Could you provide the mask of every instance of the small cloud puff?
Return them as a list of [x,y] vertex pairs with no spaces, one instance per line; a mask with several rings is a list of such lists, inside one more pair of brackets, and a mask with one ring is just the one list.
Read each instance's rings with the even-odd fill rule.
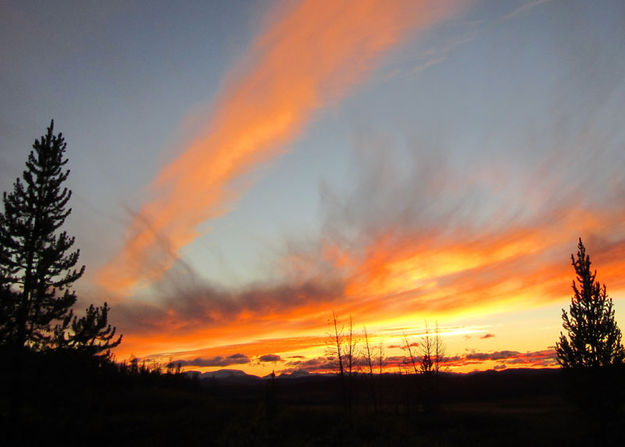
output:
[[266,354],[268,355],[263,355],[259,357],[259,361],[262,362],[275,362],[282,361],[282,359],[279,355],[271,354]]
[[173,365],[203,367],[222,367],[239,364],[246,364],[251,362],[247,355],[241,353],[237,353],[226,357],[220,356],[205,358],[197,358],[190,360],[179,360],[173,361],[168,365]]

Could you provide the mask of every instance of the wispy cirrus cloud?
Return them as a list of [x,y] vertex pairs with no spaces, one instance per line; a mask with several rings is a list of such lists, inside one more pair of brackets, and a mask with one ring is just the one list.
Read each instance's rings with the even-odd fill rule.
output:
[[504,20],[508,20],[514,18],[519,15],[528,11],[531,9],[536,7],[544,3],[551,1],[552,0],[533,0],[523,3],[523,4],[504,16],[503,17]]
[[394,67],[390,67],[390,71],[383,80],[387,81],[399,78],[411,78],[416,76],[434,66],[442,63],[449,59],[455,51],[474,40],[479,34],[482,23],[478,22],[466,22],[455,26],[462,28],[455,32],[452,39],[436,46],[421,48],[416,53],[411,53],[407,60],[402,60],[400,66]]
[[227,75],[212,115],[206,118],[201,132],[195,136],[178,157],[162,169],[151,186],[152,199],[146,202],[131,223],[126,241],[118,255],[97,273],[98,283],[108,290],[124,295],[136,285],[156,280],[172,265],[180,249],[201,234],[200,224],[228,211],[243,190],[232,183],[286,151],[284,146],[302,132],[315,111],[344,96],[364,79],[370,68],[376,65],[386,51],[399,43],[410,33],[422,31],[459,12],[467,2],[460,0],[447,0],[434,3],[414,0],[352,2],[343,0],[302,0],[275,17],[252,43],[246,59]]

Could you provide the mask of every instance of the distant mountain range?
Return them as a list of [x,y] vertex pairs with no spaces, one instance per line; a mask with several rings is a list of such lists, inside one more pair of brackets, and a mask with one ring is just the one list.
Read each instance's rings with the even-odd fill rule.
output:
[[[251,382],[271,379],[271,374],[261,377],[254,375],[248,374],[240,370],[234,369],[221,369],[221,370],[206,372],[202,373],[198,371],[186,371],[185,374],[192,376],[197,376],[202,380],[216,380],[230,382]],[[312,373],[300,370],[287,373],[275,374],[275,379],[293,379],[309,377],[315,377],[332,376],[335,374],[324,374]]]
[[220,370],[207,372],[202,373],[198,371],[188,371],[184,373],[192,376],[198,376],[200,379],[205,380],[212,379],[230,381],[252,381],[261,380],[261,378],[255,375],[251,375],[244,372],[240,370],[232,369],[224,369]]
[[[217,380],[222,382],[245,383],[260,382],[271,378],[271,374],[261,377],[249,374],[237,369],[221,369],[221,370],[206,372],[202,373],[198,371],[188,371],[184,374],[195,376],[196,375],[202,380]],[[508,375],[527,376],[531,376],[543,374],[551,374],[560,370],[551,368],[536,369],[521,368],[517,369],[508,369],[499,371],[491,370],[466,373],[442,373],[446,376],[458,376],[491,375],[495,374],[501,376]],[[276,374],[275,378],[279,380],[292,379],[332,377],[334,373],[312,373],[302,370],[298,370],[287,373]]]

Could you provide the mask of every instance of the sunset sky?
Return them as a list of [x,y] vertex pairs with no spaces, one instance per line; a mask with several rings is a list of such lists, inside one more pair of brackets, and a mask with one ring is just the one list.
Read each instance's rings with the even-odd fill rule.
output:
[[125,337],[114,353],[119,361],[134,357],[160,362],[179,361],[189,370],[238,369],[261,376],[273,371],[328,371],[334,366],[328,338],[333,311],[345,326],[350,316],[358,336],[366,325],[372,346],[384,345],[388,372],[404,369],[403,338],[418,344],[427,320],[431,330],[438,321],[451,371],[556,366],[553,347],[561,328],[561,309],[569,307],[573,271],[569,260],[581,236],[615,307],[619,326],[625,325],[625,9],[624,1],[546,0],[312,0],[242,1],[0,2],[0,190],[7,192],[21,171],[32,144],[53,118],[67,140],[73,211],[64,228],[74,236],[87,272],[77,285],[80,306],[107,301],[112,307],[110,320]]

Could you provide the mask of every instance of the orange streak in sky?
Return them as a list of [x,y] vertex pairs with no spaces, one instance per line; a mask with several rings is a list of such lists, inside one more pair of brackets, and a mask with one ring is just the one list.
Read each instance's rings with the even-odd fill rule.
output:
[[422,0],[304,0],[288,10],[254,41],[246,61],[244,73],[234,70],[228,74],[213,115],[207,121],[203,131],[193,139],[178,158],[163,168],[152,185],[155,198],[144,205],[130,226],[126,243],[118,255],[96,274],[97,282],[110,291],[122,294],[129,292],[136,285],[157,279],[169,268],[181,248],[199,236],[198,225],[225,212],[242,191],[233,190],[232,182],[285,151],[285,145],[302,132],[314,111],[343,96],[361,81],[383,53],[395,45],[411,31],[421,31],[459,11],[465,0],[428,1]]
[[[484,314],[543,305],[561,300],[565,305],[571,294],[570,284],[574,276],[569,257],[575,250],[576,239],[581,233],[588,247],[600,281],[606,284],[609,294],[625,288],[622,272],[625,264],[625,239],[601,239],[601,234],[611,234],[622,225],[622,216],[618,209],[594,213],[573,207],[557,211],[563,216],[556,221],[546,217],[533,225],[504,228],[494,231],[471,230],[440,234],[430,231],[417,234],[403,233],[397,228],[400,236],[394,235],[392,230],[370,241],[360,254],[338,245],[327,243],[322,252],[328,262],[333,263],[344,279],[345,287],[334,289],[338,296],[315,295],[294,306],[271,305],[239,310],[234,314],[204,321],[201,314],[189,321],[188,313],[177,311],[176,302],[162,303],[167,312],[156,317],[151,323],[152,331],[124,327],[125,344],[116,350],[119,355],[148,355],[166,352],[193,351],[211,347],[210,353],[234,354],[239,351],[249,355],[264,354],[262,344],[264,339],[283,340],[272,345],[269,354],[319,347],[319,336],[328,332],[330,316],[334,310],[341,318],[351,315],[358,326],[367,325],[372,336],[376,335],[372,327],[392,328],[420,326],[423,320],[467,318],[474,312]],[[239,344],[259,340],[252,351],[248,352]],[[314,337],[301,339],[296,346],[290,346],[294,337]],[[558,323],[558,315],[554,315],[554,324]],[[149,312],[141,318],[149,320]]]

